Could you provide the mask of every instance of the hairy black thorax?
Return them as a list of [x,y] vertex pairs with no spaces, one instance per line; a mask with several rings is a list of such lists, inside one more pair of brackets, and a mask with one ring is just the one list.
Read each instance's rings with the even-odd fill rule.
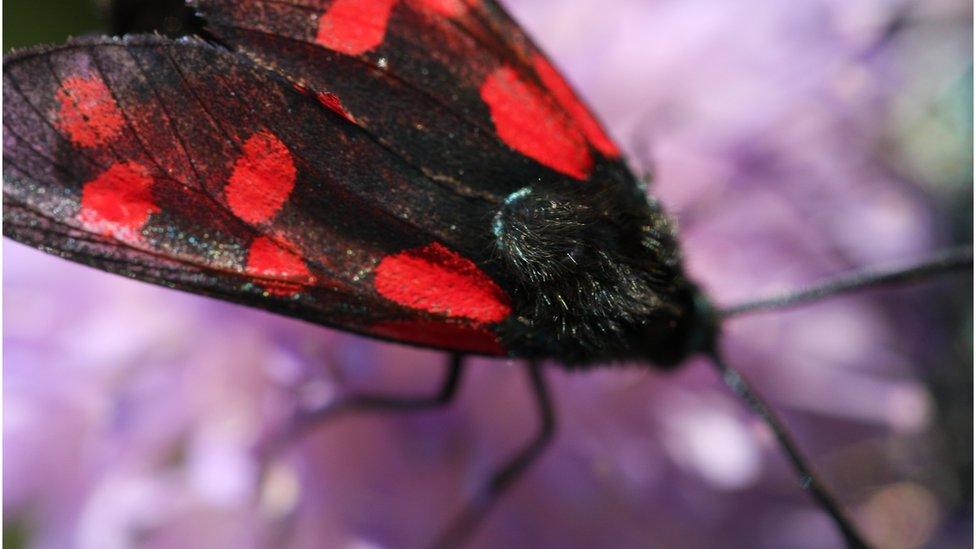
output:
[[707,322],[702,321],[696,288],[685,277],[674,227],[657,202],[648,198],[640,187],[574,190],[536,184],[511,194],[494,216],[493,227],[498,258],[504,264],[516,286],[513,298],[517,318],[501,330],[505,343],[524,356],[556,357],[572,368],[609,360],[647,359],[659,366],[671,366],[699,348]]

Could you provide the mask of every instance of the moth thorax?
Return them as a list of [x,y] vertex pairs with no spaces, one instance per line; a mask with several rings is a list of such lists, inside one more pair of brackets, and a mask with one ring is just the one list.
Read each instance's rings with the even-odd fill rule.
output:
[[534,187],[521,189],[508,197],[495,214],[492,224],[498,258],[507,266],[511,279],[519,283],[514,297],[519,316],[528,320],[523,333],[540,348],[525,350],[579,364],[608,359],[646,358],[661,363],[670,363],[686,353],[694,322],[693,288],[683,276],[671,227],[665,216],[638,194],[584,191]]
[[601,228],[586,203],[574,196],[561,195],[551,191],[542,191],[525,187],[508,196],[494,217],[493,228],[497,248],[503,260],[509,263],[516,277],[535,283],[546,283],[558,278],[578,275],[580,269],[586,269],[586,255],[599,252],[612,244],[608,239],[600,237]]

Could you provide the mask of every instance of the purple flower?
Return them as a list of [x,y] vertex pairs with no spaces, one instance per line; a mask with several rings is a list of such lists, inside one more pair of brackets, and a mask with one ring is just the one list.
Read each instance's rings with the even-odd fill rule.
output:
[[[473,360],[456,403],[442,412],[344,418],[298,440],[261,475],[252,448],[299,403],[316,404],[356,390],[396,394],[425,393],[436,387],[445,356],[342,334],[253,310],[161,289],[96,272],[5,242],[4,489],[8,523],[25,528],[31,548],[208,547],[420,547],[431,540],[490,473],[532,434],[536,419],[521,367],[501,361]],[[652,192],[678,220],[689,273],[722,305],[806,284],[851,267],[916,256],[944,246],[950,237],[951,200],[971,201],[971,113],[965,105],[971,71],[971,6],[959,0],[907,7],[889,0],[600,1],[510,0],[506,4],[587,98],[639,170],[653,169]],[[694,359],[674,374],[660,374],[641,365],[574,374],[548,369],[558,413],[559,434],[547,453],[495,508],[474,541],[481,547],[823,547],[841,544],[831,522],[801,490],[768,431],[721,385],[707,365]],[[777,407],[838,498],[876,544],[903,547],[972,544],[957,460],[941,437],[972,431],[971,408],[952,424],[947,388],[971,375],[971,365],[955,363],[971,349],[971,335],[953,332],[968,312],[950,298],[951,280],[918,288],[839,298],[793,312],[756,315],[726,325],[727,355]]]

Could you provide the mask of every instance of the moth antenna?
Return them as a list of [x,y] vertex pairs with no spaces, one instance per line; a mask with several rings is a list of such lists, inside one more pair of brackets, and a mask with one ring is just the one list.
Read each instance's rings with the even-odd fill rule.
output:
[[917,282],[935,275],[973,268],[973,251],[971,247],[948,249],[930,258],[910,263],[891,266],[870,267],[839,275],[807,288],[746,302],[718,310],[718,316],[723,319],[763,311],[787,308],[821,300],[838,295],[862,289],[897,284]]
[[808,461],[801,452],[786,426],[738,371],[727,364],[716,350],[711,350],[707,354],[721,375],[725,384],[753,410],[772,431],[777,441],[789,460],[799,479],[803,489],[811,494],[821,508],[831,516],[842,535],[848,547],[861,549],[869,547],[851,521],[840,507],[823,482],[816,474]]

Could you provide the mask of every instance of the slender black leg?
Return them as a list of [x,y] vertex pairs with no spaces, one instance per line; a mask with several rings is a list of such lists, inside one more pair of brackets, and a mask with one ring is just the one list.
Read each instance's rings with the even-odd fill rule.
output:
[[276,453],[284,446],[295,440],[311,429],[325,424],[346,414],[356,412],[404,412],[434,409],[448,405],[456,395],[463,369],[463,355],[451,354],[445,376],[437,393],[427,396],[400,397],[396,396],[363,394],[345,396],[316,409],[302,410],[296,413],[287,424],[272,437],[263,443],[260,453],[266,458]]
[[446,530],[431,547],[439,549],[453,549],[461,546],[485,519],[486,515],[507,489],[514,484],[542,452],[551,440],[555,429],[555,419],[551,402],[541,369],[537,362],[529,362],[527,368],[540,419],[539,430],[533,439],[511,459],[493,472],[488,482],[482,487],[474,498],[454,519]]
[[722,376],[725,383],[763,420],[772,431],[781,447],[787,456],[800,480],[801,487],[809,493],[823,510],[831,516],[843,536],[848,547],[859,549],[869,547],[854,525],[842,510],[801,452],[787,428],[766,403],[746,381],[739,372],[728,365],[722,360],[718,353],[713,351],[709,356]]

